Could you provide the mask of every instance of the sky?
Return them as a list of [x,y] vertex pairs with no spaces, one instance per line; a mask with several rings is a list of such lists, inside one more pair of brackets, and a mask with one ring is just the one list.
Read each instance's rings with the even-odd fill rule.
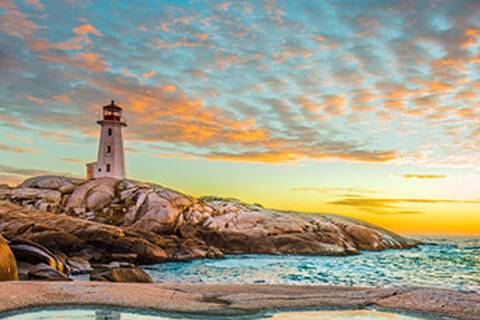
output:
[[96,159],[101,107],[113,99],[123,108],[129,126],[125,131],[128,178],[155,182],[196,196],[219,195],[278,209],[335,213],[362,219],[404,234],[437,234],[480,235],[480,1],[416,1],[286,1],[176,1],[0,0],[0,181],[14,185],[31,175],[52,174],[85,177],[85,164]]

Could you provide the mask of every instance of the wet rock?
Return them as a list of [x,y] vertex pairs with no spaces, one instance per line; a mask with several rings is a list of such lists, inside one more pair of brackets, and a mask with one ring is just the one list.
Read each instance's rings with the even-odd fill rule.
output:
[[70,269],[65,264],[59,257],[65,255],[61,253],[57,256],[45,247],[37,243],[27,240],[14,239],[11,243],[11,249],[15,256],[17,262],[22,263],[30,264],[32,265],[45,264],[54,269],[66,275],[70,274]]
[[141,269],[137,268],[129,268],[121,267],[119,268],[94,270],[90,276],[90,280],[94,281],[117,282],[143,283],[154,283],[154,281],[148,273]]
[[67,258],[67,264],[70,266],[72,275],[73,274],[84,274],[89,273],[94,270],[93,269],[88,259],[84,257],[80,256],[73,256],[75,257],[71,257]]
[[188,261],[196,259],[202,259],[207,257],[207,253],[206,251],[199,248],[194,247],[192,248],[188,247],[184,247],[179,250],[174,256],[174,260],[184,261]]
[[68,276],[61,272],[44,263],[42,263],[35,265],[23,264],[21,268],[27,268],[27,270],[21,272],[24,274],[25,280],[30,280],[53,281],[73,281]]
[[15,258],[8,244],[7,240],[0,235],[0,281],[18,280],[18,276],[17,265]]
[[133,263],[137,260],[138,256],[137,254],[133,253],[113,253],[111,256],[113,260],[118,261]]

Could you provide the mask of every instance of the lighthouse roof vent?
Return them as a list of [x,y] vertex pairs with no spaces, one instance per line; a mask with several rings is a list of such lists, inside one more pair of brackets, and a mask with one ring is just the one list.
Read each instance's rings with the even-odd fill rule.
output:
[[108,105],[103,106],[103,109],[115,111],[119,111],[123,109],[122,108],[116,104],[114,100],[111,100],[111,103]]

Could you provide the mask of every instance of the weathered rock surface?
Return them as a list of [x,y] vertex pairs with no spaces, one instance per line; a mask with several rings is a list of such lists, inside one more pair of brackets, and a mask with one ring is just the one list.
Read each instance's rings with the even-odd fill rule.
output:
[[[5,229],[7,238],[19,237],[40,243],[50,249],[65,252],[76,251],[97,245],[105,252],[138,254],[138,261],[153,262],[168,259],[191,259],[209,257],[221,257],[225,253],[305,254],[312,255],[342,255],[355,254],[362,250],[400,249],[415,246],[418,242],[404,238],[380,228],[360,221],[340,216],[321,214],[307,214],[269,210],[257,205],[248,205],[235,200],[210,197],[198,199],[158,185],[127,180],[104,178],[86,181],[61,177],[48,176],[29,179],[14,189],[0,189],[0,200],[8,200],[26,207],[56,213],[47,224],[40,213],[30,214],[24,211],[23,225],[10,219],[6,222],[0,213],[0,232]],[[30,224],[26,223],[28,215],[31,219]]]
[[19,266],[20,280],[26,280],[49,281],[70,281],[72,280],[69,276],[62,272],[44,263],[35,264],[35,265],[27,263],[20,263]]
[[0,235],[0,281],[18,280],[18,273],[16,261],[14,256],[8,244],[7,240]]
[[30,241],[17,239],[10,243],[10,247],[16,259],[17,263],[24,263],[33,266],[40,264],[44,264],[57,271],[66,274],[64,275],[69,275],[70,271],[69,267],[54,254],[49,250],[45,247],[37,243]]
[[199,240],[191,239],[182,239],[174,235],[162,235],[131,227],[119,227],[73,217],[63,214],[57,214],[28,209],[5,201],[0,201],[0,233],[15,243],[22,241],[33,242],[50,249],[54,256],[63,256],[63,264],[72,267],[75,273],[82,273],[91,271],[90,263],[107,264],[116,260],[138,263],[155,263],[175,258],[176,253],[181,251],[183,247],[195,248],[206,253],[211,250],[210,246]]
[[263,208],[258,205],[248,205],[235,200],[209,197],[198,199],[157,185],[125,180],[106,178],[85,181],[63,177],[47,176],[28,179],[17,188],[0,188],[0,232],[12,242],[22,266],[21,270],[22,279],[43,279],[62,280],[64,275],[67,279],[70,269],[74,274],[89,273],[96,267],[115,268],[108,277],[112,279],[128,277],[124,268],[142,263],[155,263],[168,260],[188,260],[206,258],[221,258],[226,253],[236,254],[247,253],[327,255],[344,255],[357,253],[361,250],[401,249],[416,245],[415,241],[409,240],[372,225],[340,216],[275,211]]
[[154,281],[150,275],[141,269],[132,267],[128,268],[122,267],[117,268],[94,270],[90,275],[90,280],[95,281],[118,282],[143,283],[154,283]]
[[65,306],[79,305],[84,306],[109,306],[123,308],[137,308],[152,311],[193,313],[200,315],[238,316],[267,310],[318,309],[357,309],[381,307],[393,311],[411,311],[427,317],[469,320],[480,320],[480,295],[476,293],[434,289],[394,288],[389,289],[324,286],[253,285],[211,285],[207,284],[193,285],[88,282],[2,282],[0,286],[0,312],[11,311],[30,307]]

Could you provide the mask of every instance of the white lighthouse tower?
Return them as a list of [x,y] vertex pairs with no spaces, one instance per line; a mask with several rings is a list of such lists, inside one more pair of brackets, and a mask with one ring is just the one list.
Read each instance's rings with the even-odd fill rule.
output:
[[121,179],[125,178],[125,161],[123,143],[122,129],[127,126],[127,125],[122,116],[122,108],[119,106],[112,100],[110,104],[103,107],[103,112],[102,119],[97,122],[101,128],[97,162],[87,164],[87,178],[111,177],[114,178]]

